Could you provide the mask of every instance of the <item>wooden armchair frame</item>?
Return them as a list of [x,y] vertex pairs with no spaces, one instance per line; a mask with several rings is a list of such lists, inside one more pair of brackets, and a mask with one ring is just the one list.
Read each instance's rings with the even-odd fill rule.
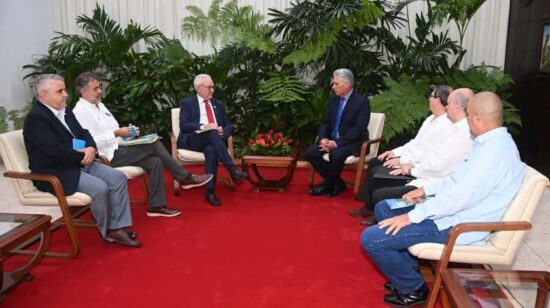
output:
[[[479,231],[493,232],[494,231],[522,231],[531,229],[532,225],[528,222],[524,221],[507,221],[505,222],[471,223],[464,223],[456,225],[451,231],[447,242],[444,247],[440,260],[435,263],[434,269],[434,279],[426,307],[431,308],[435,306],[442,284],[441,273],[448,267],[453,250],[457,239],[459,235],[466,232]],[[447,303],[446,298],[443,302]]]
[[[69,259],[76,257],[80,250],[80,245],[76,229],[76,227],[96,227],[95,221],[79,219],[78,217],[89,210],[89,205],[79,207],[69,206],[65,193],[59,180],[56,176],[46,174],[15,172],[8,171],[3,174],[6,177],[17,179],[32,180],[49,182],[54,189],[56,198],[62,213],[62,217],[52,223],[51,230],[54,230],[62,226],[66,227],[71,245],[71,252],[46,252],[46,257],[62,258]],[[25,249],[17,249],[13,251],[16,254],[34,255],[37,251]],[[26,246],[24,243],[22,246]]]

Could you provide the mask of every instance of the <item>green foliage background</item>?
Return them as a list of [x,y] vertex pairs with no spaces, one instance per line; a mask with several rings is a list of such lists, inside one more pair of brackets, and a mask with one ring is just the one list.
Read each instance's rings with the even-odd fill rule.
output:
[[[463,38],[469,22],[484,0],[448,0],[424,1],[427,10],[409,18],[416,20],[416,28],[412,29],[404,11],[409,4],[420,0],[398,1],[394,4],[381,0],[318,0],[293,2],[286,10],[270,9],[268,21],[250,6],[239,6],[236,0],[226,1],[214,0],[206,13],[194,5],[186,8],[191,15],[182,20],[181,29],[184,36],[210,43],[215,51],[212,55],[200,56],[189,53],[178,40],[166,38],[159,30],[134,24],[121,28],[98,4],[90,16],[79,16],[76,20],[84,35],[57,34],[51,41],[48,54],[25,66],[28,80],[41,73],[57,73],[65,77],[71,103],[77,102],[72,90],[73,80],[79,73],[90,70],[103,77],[104,102],[122,124],[139,125],[144,132],[157,132],[163,136],[170,130],[169,109],[177,106],[180,99],[193,93],[192,80],[199,73],[209,73],[216,83],[215,96],[224,101],[234,127],[233,134],[238,153],[246,150],[247,142],[258,133],[273,129],[281,131],[304,147],[313,142],[330,94],[330,78],[335,69],[345,67],[353,70],[356,80],[354,90],[371,97],[372,111],[386,113],[384,136],[386,142],[417,130],[419,124],[429,114],[427,98],[431,84],[448,84],[454,87],[469,87],[477,91],[494,91],[505,101],[506,123],[516,134],[521,123],[518,110],[506,101],[513,81],[499,69],[482,66],[460,71],[459,64],[466,51],[463,47]],[[452,22],[459,28],[460,40],[454,41],[438,26]],[[0,129],[6,127],[6,111],[0,109]],[[395,35],[400,28],[409,30],[406,39]],[[143,52],[135,51],[136,44],[143,44],[148,48]]]

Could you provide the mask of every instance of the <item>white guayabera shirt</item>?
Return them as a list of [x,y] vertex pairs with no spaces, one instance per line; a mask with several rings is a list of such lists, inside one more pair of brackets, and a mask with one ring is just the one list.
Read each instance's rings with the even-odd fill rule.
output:
[[118,150],[120,137],[115,137],[114,131],[119,128],[119,124],[103,103],[99,102],[97,106],[80,97],[73,111],[74,114],[81,126],[89,131],[97,145],[98,153],[112,160],[115,151]]

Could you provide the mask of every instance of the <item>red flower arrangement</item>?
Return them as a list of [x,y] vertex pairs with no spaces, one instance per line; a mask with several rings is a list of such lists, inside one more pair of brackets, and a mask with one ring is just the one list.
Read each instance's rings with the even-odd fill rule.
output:
[[290,145],[293,143],[292,139],[284,137],[282,131],[275,134],[273,128],[266,133],[259,134],[255,140],[249,140],[250,150],[252,154],[267,156],[283,156],[291,154],[292,149]]

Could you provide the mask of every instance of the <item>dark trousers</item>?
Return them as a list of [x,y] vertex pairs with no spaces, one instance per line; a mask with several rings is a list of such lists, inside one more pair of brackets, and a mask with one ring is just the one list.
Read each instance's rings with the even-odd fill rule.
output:
[[373,211],[376,204],[380,201],[389,198],[399,198],[406,192],[416,189],[414,186],[404,186],[412,180],[396,179],[380,179],[375,177],[377,172],[382,172],[382,169],[388,169],[383,166],[383,161],[381,161],[377,158],[373,158],[369,162],[364,184],[359,192],[358,198],[365,203],[362,209],[364,211]]
[[185,147],[184,148],[194,151],[204,152],[205,158],[205,173],[213,174],[214,178],[206,184],[206,189],[207,193],[213,192],[215,187],[218,163],[218,159],[227,167],[232,175],[236,171],[232,158],[229,154],[227,146],[225,142],[217,132],[217,130],[210,130],[205,132],[188,136]]
[[335,185],[345,185],[340,176],[345,163],[346,158],[352,154],[351,146],[341,146],[334,149],[329,153],[330,161],[328,162],[323,159],[323,155],[327,153],[319,151],[319,144],[317,143],[308,148],[305,154],[305,158],[324,179],[324,184],[327,188],[331,189],[335,187]]
[[141,167],[147,172],[149,181],[149,190],[150,198],[148,204],[149,208],[167,206],[167,202],[164,179],[164,168],[166,168],[175,179],[180,181],[184,179],[188,176],[189,172],[178,164],[171,156],[161,142],[157,141],[151,144],[147,144],[127,146],[121,146],[114,154],[111,164],[112,167],[131,166],[137,166]]

